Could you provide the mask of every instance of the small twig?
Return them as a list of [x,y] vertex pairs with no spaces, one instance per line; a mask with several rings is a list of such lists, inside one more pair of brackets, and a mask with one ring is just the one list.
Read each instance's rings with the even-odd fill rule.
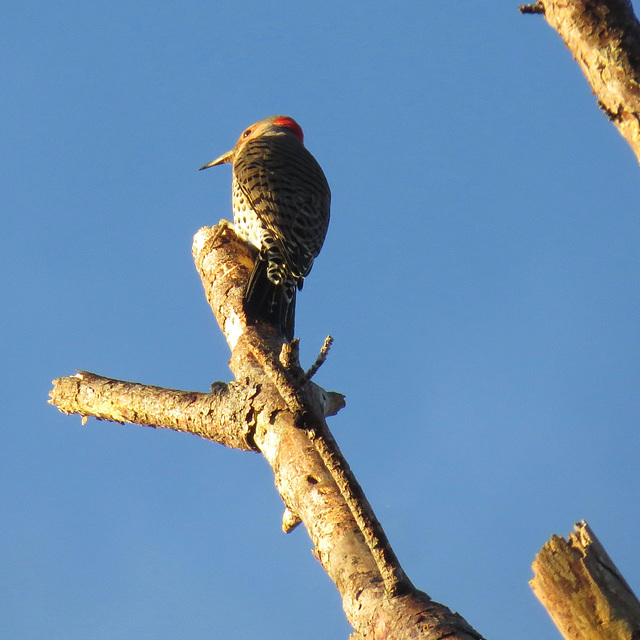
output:
[[299,361],[299,345],[300,341],[299,338],[295,338],[290,342],[286,342],[282,344],[279,356],[279,361],[283,369],[291,374],[299,373],[301,369]]
[[229,220],[222,218],[219,222],[214,228],[214,232],[210,239],[212,243],[218,239],[225,234],[231,232],[235,234],[235,230],[232,224]]
[[326,360],[331,347],[333,342],[333,337],[329,334],[325,339],[325,340],[317,358],[315,362],[309,370],[305,373],[306,380],[311,380],[316,373]]
[[532,4],[524,5],[519,5],[519,9],[522,14],[540,14],[545,15],[545,8],[543,2],[539,1]]

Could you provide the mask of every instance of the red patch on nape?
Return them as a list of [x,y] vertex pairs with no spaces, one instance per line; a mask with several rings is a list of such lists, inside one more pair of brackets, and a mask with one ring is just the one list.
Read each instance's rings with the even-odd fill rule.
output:
[[303,142],[304,136],[302,129],[298,123],[292,118],[285,116],[274,119],[274,125],[287,128],[291,130],[301,142]]

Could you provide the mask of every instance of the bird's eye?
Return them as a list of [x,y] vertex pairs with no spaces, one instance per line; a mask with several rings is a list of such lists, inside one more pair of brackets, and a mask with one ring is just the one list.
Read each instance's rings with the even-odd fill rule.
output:
[[250,127],[249,129],[245,130],[243,134],[243,138],[245,138],[249,136],[251,134],[252,130]]

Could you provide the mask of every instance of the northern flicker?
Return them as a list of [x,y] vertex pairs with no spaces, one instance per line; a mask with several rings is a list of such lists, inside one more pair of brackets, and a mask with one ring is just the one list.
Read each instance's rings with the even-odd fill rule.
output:
[[261,321],[268,323],[290,342],[294,335],[296,290],[300,289],[322,247],[329,223],[330,191],[326,178],[320,166],[303,144],[303,133],[299,124],[289,116],[277,115],[260,120],[244,131],[233,149],[203,166],[200,170],[224,163],[232,163],[232,190],[233,228],[237,236],[252,245],[258,252],[254,267],[244,294],[244,309],[249,325]]

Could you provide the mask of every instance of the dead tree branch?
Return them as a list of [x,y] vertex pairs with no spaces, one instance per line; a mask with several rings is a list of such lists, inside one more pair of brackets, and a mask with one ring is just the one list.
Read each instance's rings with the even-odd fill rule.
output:
[[209,303],[232,350],[230,365],[236,380],[228,384],[216,383],[210,394],[170,390],[103,378],[86,372],[54,381],[50,401],[64,412],[194,433],[234,448],[261,451],[273,469],[275,484],[286,506],[282,526],[287,532],[303,521],[314,544],[314,553],[342,594],[344,610],[355,630],[352,639],[411,638],[465,640],[482,638],[460,616],[413,587],[400,566],[363,493],[326,426],[325,416],[335,414],[345,403],[340,393],[328,392],[311,382],[298,362],[297,343],[283,344],[282,339],[266,326],[247,327],[242,309],[242,296],[252,265],[250,250],[230,232],[203,227],[194,238],[193,255]]
[[640,162],[640,25],[628,0],[541,0],[531,5],[520,6],[521,13],[542,13],[550,26],[558,32],[583,71],[598,101],[599,106],[618,129],[621,135],[625,138]]
[[637,640],[640,636],[640,603],[598,540],[584,520],[575,525],[573,533],[566,539],[555,535],[544,546],[533,563],[534,577],[530,583],[535,593],[566,640]]
[[166,428],[194,434],[229,447],[244,450],[256,450],[251,437],[251,424],[238,408],[249,405],[257,390],[247,385],[217,383],[215,391],[208,393],[181,391],[106,378],[89,372],[79,371],[76,375],[54,380],[50,403],[65,413],[122,423],[131,423],[157,428]]

